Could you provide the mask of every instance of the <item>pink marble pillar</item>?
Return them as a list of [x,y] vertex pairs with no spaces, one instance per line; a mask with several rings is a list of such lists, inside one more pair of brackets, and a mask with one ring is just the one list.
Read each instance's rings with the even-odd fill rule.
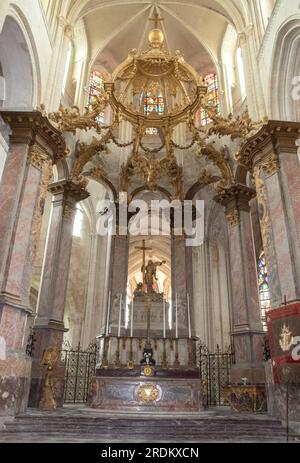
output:
[[[44,350],[49,347],[61,348],[63,337],[65,330],[63,322],[66,298],[71,252],[74,220],[77,202],[86,199],[89,195],[86,191],[69,181],[60,181],[49,186],[49,190],[53,193],[53,201],[43,266],[37,308],[37,318],[34,327],[35,338],[33,366],[29,405],[37,407],[40,401],[43,372],[40,363]],[[63,368],[57,371],[56,387],[57,391],[57,398],[61,403],[63,388]]]
[[254,196],[256,192],[241,185],[236,185],[216,196],[216,200],[225,206],[228,225],[230,268],[232,305],[232,332],[235,354],[235,364],[232,370],[232,382],[241,382],[241,378],[245,377],[253,383],[264,383],[263,356],[263,330],[260,318],[256,261],[249,202]]
[[5,352],[1,354],[4,359],[0,361],[0,414],[13,415],[26,409],[28,397],[30,380],[31,360],[25,355],[27,318],[32,312],[29,304],[29,300],[34,254],[42,212],[39,198],[45,181],[45,168],[48,173],[59,150],[66,146],[56,131],[39,112],[23,113],[2,112],[1,116],[11,127],[10,147],[0,187],[0,335],[5,344]]
[[278,307],[283,303],[285,296],[288,302],[300,301],[300,181],[300,166],[298,158],[296,154],[286,153],[280,153],[278,157],[279,162],[278,167],[270,171],[265,171],[262,175],[264,178],[264,185],[266,193],[266,207],[269,219],[269,227],[267,244],[268,248],[266,251],[269,276],[272,307]]
[[253,171],[255,179],[260,217],[261,231],[268,272],[272,308],[281,307],[286,296],[287,303],[292,303],[300,301],[300,173],[300,167],[298,153],[298,142],[300,130],[300,124],[292,122],[269,121],[260,131],[245,144],[240,153],[239,160],[244,165],[249,165]]
[[178,336],[188,336],[187,297],[188,289],[187,287],[189,277],[191,280],[191,271],[188,278],[188,263],[191,265],[191,260],[188,262],[187,255],[189,251],[186,245],[186,239],[185,235],[175,236],[172,234],[171,254],[172,270],[172,289],[173,309],[172,313],[173,327],[173,335],[176,334],[176,296],[177,294],[178,316]]
[[125,236],[119,235],[114,236],[112,240],[110,271],[111,293],[111,301],[110,322],[112,329],[112,334],[117,334],[118,330],[119,306],[121,294],[123,300],[123,304],[122,325],[124,325],[124,313],[127,289],[128,269],[128,264],[129,242],[128,235]]

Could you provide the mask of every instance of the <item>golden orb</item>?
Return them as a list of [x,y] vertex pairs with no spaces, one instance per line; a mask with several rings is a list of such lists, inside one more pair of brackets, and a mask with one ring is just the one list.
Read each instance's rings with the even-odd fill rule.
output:
[[164,40],[164,36],[163,32],[159,29],[154,29],[150,31],[148,38],[151,45],[161,46],[163,44]]

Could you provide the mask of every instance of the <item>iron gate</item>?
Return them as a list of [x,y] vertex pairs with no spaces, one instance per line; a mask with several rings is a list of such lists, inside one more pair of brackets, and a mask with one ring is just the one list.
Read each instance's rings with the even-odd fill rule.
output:
[[234,362],[234,355],[231,347],[227,352],[221,352],[219,345],[214,353],[210,353],[207,347],[203,345],[200,345],[200,375],[203,387],[205,398],[206,406],[216,406],[227,405],[224,399],[223,391],[223,387],[230,383],[230,371],[231,367]]
[[98,349],[96,343],[92,343],[86,351],[82,351],[80,346],[80,344],[76,350],[68,349],[62,351],[62,359],[65,364],[65,375],[64,398],[64,403],[86,403],[88,398],[88,394],[91,378],[94,375],[96,366]]

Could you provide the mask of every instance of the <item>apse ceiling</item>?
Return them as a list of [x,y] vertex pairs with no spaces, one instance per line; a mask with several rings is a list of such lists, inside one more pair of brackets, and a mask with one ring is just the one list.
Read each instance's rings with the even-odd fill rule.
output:
[[[91,4],[83,12],[83,16],[89,41],[91,64],[100,70],[110,72],[121,62],[125,59],[131,49],[136,48],[141,50],[148,48],[148,33],[155,26],[150,20],[156,8],[160,16],[164,18],[161,27],[165,34],[165,44],[168,49],[173,52],[178,49],[182,52],[186,60],[201,74],[206,74],[216,69],[222,41],[228,24],[228,19],[207,5],[216,2],[191,2],[183,5],[182,2],[166,0],[152,1],[143,0],[134,2],[125,0],[117,2],[102,2],[102,6],[97,2],[94,2],[94,10]],[[208,6],[201,6],[200,3],[204,3]]]

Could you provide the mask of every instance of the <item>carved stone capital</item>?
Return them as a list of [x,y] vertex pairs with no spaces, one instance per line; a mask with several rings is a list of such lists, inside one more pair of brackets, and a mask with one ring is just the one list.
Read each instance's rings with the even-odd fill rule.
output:
[[255,166],[266,162],[266,167],[267,171],[273,173],[277,170],[275,157],[276,155],[279,161],[281,153],[289,153],[297,155],[297,147],[296,142],[299,138],[300,132],[300,123],[296,122],[276,121],[268,121],[261,129],[261,130],[252,137],[247,140],[236,157],[236,161],[240,164],[246,166],[249,170],[253,170]]
[[37,144],[42,147],[51,159],[55,162],[66,155],[66,145],[61,133],[52,125],[47,117],[40,111],[0,111],[1,116],[5,123],[9,125],[11,130],[10,143],[15,144],[22,144],[33,145]]
[[80,186],[69,180],[63,180],[51,184],[48,189],[54,196],[61,195],[66,199],[69,197],[75,201],[75,202],[79,202],[89,197],[89,193],[84,189],[80,187]]
[[229,210],[235,209],[238,211],[245,210],[243,211],[249,212],[250,208],[249,203],[256,195],[254,190],[244,185],[235,184],[228,188],[221,191],[215,196],[214,200],[225,207],[226,207],[226,211],[231,211]]

